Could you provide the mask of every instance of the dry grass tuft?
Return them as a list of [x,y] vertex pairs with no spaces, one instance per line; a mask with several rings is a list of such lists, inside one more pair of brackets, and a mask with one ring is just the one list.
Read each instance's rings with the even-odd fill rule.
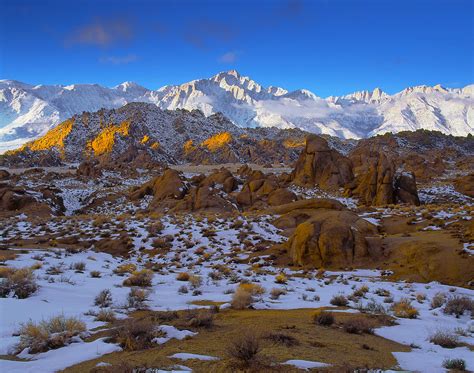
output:
[[417,309],[411,305],[411,303],[409,299],[403,298],[401,300],[392,304],[392,308],[391,308],[393,312],[396,317],[414,319],[418,317],[419,313]]

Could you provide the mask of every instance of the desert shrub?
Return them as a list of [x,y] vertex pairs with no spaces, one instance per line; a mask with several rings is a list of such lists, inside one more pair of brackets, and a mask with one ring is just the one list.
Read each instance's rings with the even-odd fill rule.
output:
[[192,309],[185,312],[184,316],[189,326],[199,328],[211,328],[214,324],[214,314],[210,310],[206,309]]
[[381,304],[377,302],[373,299],[371,299],[366,305],[359,308],[361,312],[373,314],[386,314],[387,312],[386,308]]
[[265,289],[261,286],[257,284],[251,283],[241,283],[238,288],[244,290],[248,292],[253,296],[261,295],[265,293]]
[[461,316],[467,311],[474,313],[474,301],[466,296],[454,296],[448,299],[443,310],[444,313],[449,314],[453,314],[457,317]]
[[28,347],[28,352],[32,354],[46,351],[52,349],[59,348],[70,343],[72,338],[86,331],[86,327],[83,322],[76,318],[67,318],[63,315],[50,318],[49,320],[44,320],[38,323],[31,321],[31,320],[24,324],[22,324],[19,331],[20,341],[16,347],[18,353]]
[[439,330],[430,335],[429,340],[430,342],[445,348],[454,348],[459,346],[460,345],[459,340],[459,336],[454,333],[450,333],[452,332],[441,330]]
[[416,295],[416,299],[419,303],[423,303],[426,299],[426,294],[421,293],[417,293]]
[[24,299],[28,297],[37,291],[38,287],[35,277],[31,269],[27,268],[22,268],[18,269],[15,269],[6,275],[6,278],[0,282],[0,297],[4,298],[12,295],[20,299]]
[[90,272],[90,276],[93,278],[100,278],[101,276],[101,272],[96,270]]
[[127,305],[129,308],[142,309],[146,309],[147,307],[145,302],[148,300],[148,292],[145,290],[136,288],[132,288],[128,294],[127,297]]
[[86,266],[86,263],[84,262],[77,262],[72,264],[72,269],[76,271],[81,273],[85,270]]
[[287,334],[275,332],[272,332],[264,336],[264,340],[265,339],[275,344],[282,345],[289,347],[295,346],[300,344],[298,340],[294,337]]
[[254,302],[254,299],[251,293],[245,289],[240,287],[239,286],[233,295],[231,303],[231,306],[233,309],[240,310],[247,308]]
[[128,319],[122,322],[114,329],[113,340],[121,346],[124,350],[134,351],[147,349],[155,346],[153,341],[155,338],[163,336],[163,332],[157,329],[150,319],[136,320],[132,319]]
[[373,334],[374,331],[373,324],[367,320],[363,318],[352,318],[350,319],[345,321],[343,325],[343,329],[348,333],[356,334],[360,334],[364,333],[369,334]]
[[446,301],[446,294],[441,292],[437,292],[433,297],[430,304],[432,309],[438,308],[442,306]]
[[369,291],[369,289],[367,285],[363,285],[358,289],[354,291],[352,295],[357,298],[364,297],[367,292]]
[[464,360],[462,359],[445,359],[442,364],[444,368],[449,369],[460,371],[465,371],[466,369],[466,364]]
[[191,288],[195,289],[199,288],[202,284],[202,278],[199,276],[195,275],[191,275],[188,280],[191,287]]
[[344,307],[348,305],[348,300],[344,295],[340,294],[341,295],[334,295],[330,301],[330,305],[331,304],[335,306]]
[[277,288],[273,288],[270,293],[270,298],[274,300],[277,300],[281,295],[285,295],[286,293],[287,292],[283,289]]
[[288,280],[284,273],[282,273],[278,274],[275,278],[275,283],[282,284],[286,284]]
[[109,307],[111,306],[113,301],[111,291],[108,289],[104,289],[96,296],[94,301],[94,305],[102,308]]
[[116,319],[114,311],[107,309],[101,309],[98,313],[96,317],[97,322],[98,321],[105,322],[112,322]]
[[246,333],[234,339],[228,346],[226,350],[227,355],[232,359],[239,365],[243,367],[248,367],[252,365],[256,360],[261,349],[259,338],[254,334],[250,333]]
[[0,266],[0,278],[6,278],[14,272],[16,270],[13,268],[4,266]]
[[313,314],[312,319],[313,317],[313,322],[317,324],[318,325],[325,326],[329,326],[333,324],[335,320],[334,317],[332,313],[321,310],[318,310]]
[[181,281],[188,281],[190,277],[190,274],[187,272],[182,272],[177,275],[176,280]]
[[132,263],[127,263],[125,264],[119,265],[113,272],[116,274],[120,275],[124,275],[128,273],[132,273],[136,271],[136,265]]
[[375,294],[382,297],[389,297],[391,295],[390,291],[382,288],[378,288],[377,290],[376,288]]
[[133,272],[132,275],[123,281],[123,285],[126,286],[135,286],[148,287],[152,285],[152,281],[154,273],[150,270],[146,269],[141,269],[143,270]]
[[402,298],[397,302],[393,303],[391,308],[393,312],[396,317],[413,319],[418,317],[419,313],[417,309],[411,305],[411,304],[410,300],[406,298]]
[[37,270],[41,268],[42,268],[43,264],[43,263],[38,261],[34,263],[30,268],[32,271]]
[[51,266],[46,270],[46,274],[51,275],[58,275],[64,273],[63,267],[61,264],[57,264],[59,265]]
[[189,291],[186,285],[183,285],[179,287],[178,292],[180,294],[187,294]]

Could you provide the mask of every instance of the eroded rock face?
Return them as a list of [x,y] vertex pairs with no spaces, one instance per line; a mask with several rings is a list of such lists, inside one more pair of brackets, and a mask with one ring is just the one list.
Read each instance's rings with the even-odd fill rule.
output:
[[347,191],[348,195],[357,197],[362,203],[368,206],[372,205],[379,206],[400,203],[407,203],[417,205],[420,203],[418,198],[415,178],[413,174],[397,170],[395,162],[383,153],[373,152],[367,152],[364,163],[358,162],[353,162],[358,165],[357,168],[356,177],[353,183],[347,185]]
[[266,175],[259,171],[253,171],[249,176],[247,180],[244,184],[241,191],[236,196],[237,203],[243,208],[263,208],[267,205],[274,206],[285,204],[296,200],[297,198],[295,194],[284,187],[283,183],[274,175]]
[[301,153],[291,177],[292,181],[296,184],[306,186],[312,186],[316,185],[324,189],[332,189],[342,187],[353,180],[352,166],[350,160],[342,155],[337,151],[330,148],[326,140],[316,135],[309,135],[306,140],[306,146],[303,152]]
[[11,175],[10,174],[8,171],[1,169],[0,170],[0,181],[6,180],[10,178]]
[[[61,191],[51,188],[44,188],[40,190],[32,192],[20,187],[13,186],[8,184],[0,184],[0,212],[23,212],[29,215],[61,215],[64,211],[63,199],[57,194]],[[49,201],[51,205],[50,205],[45,201]]]
[[324,267],[344,267],[359,264],[364,264],[381,256],[382,252],[377,230],[375,226],[350,211],[342,211],[321,209],[312,213],[310,218],[298,224],[294,232],[290,237],[286,245],[289,254],[294,264],[319,268]]

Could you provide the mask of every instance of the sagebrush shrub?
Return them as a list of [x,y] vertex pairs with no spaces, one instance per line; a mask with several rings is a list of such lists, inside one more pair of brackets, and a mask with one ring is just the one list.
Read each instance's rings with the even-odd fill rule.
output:
[[457,317],[462,316],[466,311],[474,313],[474,301],[466,296],[454,296],[448,299],[443,310],[444,313],[449,314],[453,314]]
[[38,287],[34,274],[30,268],[22,268],[18,269],[15,269],[10,272],[6,274],[6,278],[0,282],[0,297],[7,297],[11,295],[20,299],[24,299],[28,297],[37,291]]
[[396,317],[413,319],[418,317],[419,313],[417,309],[411,305],[411,304],[410,300],[406,298],[403,298],[397,302],[393,303],[391,308],[393,312]]
[[352,318],[350,319],[345,321],[343,325],[343,329],[348,333],[356,334],[360,334],[364,333],[369,334],[373,334],[374,332],[373,324],[367,320],[363,318]]
[[150,287],[152,284],[153,275],[154,275],[153,271],[152,271],[148,269],[141,269],[143,270],[133,272],[130,277],[129,277],[123,281],[123,285],[126,286],[131,286]]
[[254,301],[254,299],[251,293],[250,292],[243,288],[238,287],[234,294],[233,295],[231,303],[231,306],[233,309],[240,310],[248,308]]
[[466,369],[466,364],[464,360],[462,359],[445,359],[443,362],[443,367],[447,369],[450,369],[460,371],[465,371]]
[[318,325],[325,326],[329,326],[333,324],[335,320],[333,314],[329,312],[318,310],[313,315],[313,322],[317,324]]
[[102,308],[109,307],[112,305],[113,300],[111,291],[108,289],[104,289],[96,296],[94,301],[94,305]]
[[454,333],[452,333],[448,331],[438,330],[429,337],[430,342],[445,348],[454,348],[459,346],[460,345],[459,341],[459,337]]
[[20,341],[16,347],[18,353],[27,348],[31,354],[42,352],[52,349],[59,348],[71,342],[72,338],[86,331],[86,325],[80,320],[73,317],[67,318],[62,315],[50,318],[49,320],[44,320],[38,323],[31,321],[31,320],[24,324],[22,324],[19,331]]
[[234,339],[228,346],[226,351],[228,356],[232,359],[239,365],[245,367],[249,367],[256,360],[261,349],[259,338],[254,334],[250,333],[246,333]]
[[343,295],[334,295],[330,301],[330,302],[332,305],[340,307],[344,307],[348,305],[348,299]]

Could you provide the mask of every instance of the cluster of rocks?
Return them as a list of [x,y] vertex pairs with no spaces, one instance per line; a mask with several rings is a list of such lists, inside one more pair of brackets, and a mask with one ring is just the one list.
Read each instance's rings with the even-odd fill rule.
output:
[[357,147],[346,156],[330,148],[326,140],[316,135],[309,135],[307,140],[305,149],[301,154],[291,175],[291,181],[297,184],[305,186],[316,186],[327,190],[344,188],[346,196],[357,197],[364,205],[383,205],[400,203],[419,204],[414,174],[403,170],[402,166],[398,164],[397,160],[389,155],[367,147]]

